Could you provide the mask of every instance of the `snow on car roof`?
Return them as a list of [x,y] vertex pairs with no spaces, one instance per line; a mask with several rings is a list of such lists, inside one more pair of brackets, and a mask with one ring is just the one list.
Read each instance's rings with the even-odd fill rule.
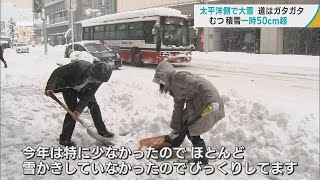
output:
[[152,8],[144,9],[129,11],[106,15],[99,17],[93,18],[86,20],[80,21],[80,22],[84,28],[85,27],[95,24],[104,23],[110,21],[120,20],[127,19],[140,18],[154,16],[163,16],[172,17],[170,16],[176,17],[187,18],[187,16],[182,14],[181,15],[181,11],[175,9],[163,7],[159,7],[157,8]]
[[[88,44],[92,43],[90,44],[95,43],[96,44],[100,44],[102,43],[98,40],[84,40],[86,41],[82,41],[74,42],[74,44],[78,44],[83,45]],[[72,43],[67,44],[70,45],[72,45]]]

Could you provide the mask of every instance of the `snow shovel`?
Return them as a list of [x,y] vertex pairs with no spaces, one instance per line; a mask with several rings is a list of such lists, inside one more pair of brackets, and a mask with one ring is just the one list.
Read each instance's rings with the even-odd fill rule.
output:
[[166,142],[165,141],[165,136],[167,135],[161,135],[159,136],[158,136],[142,139],[139,141],[139,150],[140,150],[144,147],[152,147],[156,149],[160,149],[166,147],[171,147],[171,144]]
[[100,135],[96,132],[91,130],[91,128],[82,120],[78,117],[64,104],[53,94],[49,96],[56,101],[58,103],[71,115],[73,119],[79,122],[83,127],[87,129],[87,133],[93,138],[105,145],[115,145],[109,139],[104,137]]
[[[170,143],[166,142],[165,143],[166,135],[161,135],[159,136],[158,136],[142,139],[139,142],[139,150],[144,147],[152,147],[156,149],[160,149],[166,147],[170,147],[172,146]],[[206,116],[213,111],[213,107],[209,106],[207,108],[202,111],[202,113],[192,120],[187,124],[182,127],[182,128],[173,134],[177,134],[176,135],[182,132],[187,130],[189,126],[196,122],[197,120],[202,118]]]

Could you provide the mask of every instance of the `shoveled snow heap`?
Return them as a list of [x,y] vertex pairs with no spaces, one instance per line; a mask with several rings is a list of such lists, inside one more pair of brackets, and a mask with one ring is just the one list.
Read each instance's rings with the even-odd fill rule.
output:
[[[65,111],[51,99],[43,95],[45,84],[52,71],[57,67],[55,61],[63,56],[63,46],[49,47],[49,56],[42,55],[43,47],[32,48],[30,54],[17,54],[9,49],[4,52],[10,68],[5,69],[1,63],[1,177],[5,179],[142,179],[265,179],[299,179],[315,180],[319,179],[319,110],[303,108],[305,106],[319,106],[317,90],[309,92],[316,98],[300,104],[300,108],[278,111],[270,110],[273,106],[279,104],[275,98],[272,103],[267,100],[268,104],[264,104],[248,96],[242,92],[246,85],[231,88],[226,84],[220,82],[228,80],[221,78],[212,81],[220,91],[225,103],[226,117],[222,120],[210,131],[202,136],[206,143],[219,151],[223,146],[228,151],[234,152],[236,146],[244,146],[243,160],[225,159],[212,159],[209,164],[215,167],[215,171],[211,176],[205,175],[204,170],[195,176],[186,171],[186,176],[178,175],[175,170],[169,175],[147,175],[146,171],[140,175],[136,175],[132,170],[126,175],[109,175],[105,172],[94,175],[90,166],[86,167],[84,171],[89,171],[90,175],[83,175],[79,163],[87,162],[94,163],[97,169],[101,168],[97,164],[105,164],[111,161],[118,164],[124,162],[134,166],[140,165],[144,167],[150,161],[158,165],[162,163],[147,159],[137,160],[132,156],[124,160],[117,159],[111,160],[104,156],[95,160],[89,159],[75,160],[55,159],[35,157],[29,161],[48,163],[61,162],[63,166],[62,175],[52,175],[52,168],[45,172],[45,175],[29,176],[24,175],[23,162],[27,161],[22,150],[29,146],[35,149],[39,147],[57,147]],[[168,95],[159,95],[158,88],[152,81],[155,68],[137,68],[125,65],[122,70],[114,71],[109,82],[103,84],[96,94],[107,128],[116,134],[114,141],[117,144],[115,148],[122,146],[136,150],[138,146],[139,139],[155,135],[166,134],[170,132],[169,123],[173,107],[173,99]],[[292,175],[286,175],[287,169],[283,166],[284,175],[265,175],[261,174],[258,163],[275,162],[287,163],[292,161],[298,163]],[[88,135],[78,123],[73,134],[73,140],[77,142],[78,146],[97,149],[98,143]],[[233,175],[231,169],[231,161],[242,162],[242,173],[238,175]],[[199,57],[208,55],[198,53],[187,67],[191,68],[205,63]],[[245,165],[247,161],[251,167],[257,167],[257,172],[253,175],[249,176],[245,174]],[[225,161],[228,163],[224,168],[228,173],[227,177],[216,168]],[[84,112],[81,116],[84,120],[93,126],[89,112]],[[276,87],[270,86],[264,91],[268,94],[273,93],[277,98]],[[67,161],[70,169],[76,168],[77,172],[73,175],[66,175]],[[190,141],[186,140],[181,147],[191,147]],[[208,75],[209,71],[201,68],[201,73]],[[314,57],[303,56],[302,62]],[[299,102],[301,97],[295,97],[293,101]],[[217,59],[217,54],[212,54],[211,59]],[[291,90],[300,93],[299,87]],[[224,60],[217,60],[222,66]],[[62,100],[61,94],[57,94],[58,98]],[[314,82],[319,85],[319,78]],[[232,66],[237,66],[236,60]],[[242,81],[238,78],[233,81]],[[227,52],[222,56],[228,56]],[[266,100],[270,96],[265,96]],[[271,169],[266,167],[266,171]]]

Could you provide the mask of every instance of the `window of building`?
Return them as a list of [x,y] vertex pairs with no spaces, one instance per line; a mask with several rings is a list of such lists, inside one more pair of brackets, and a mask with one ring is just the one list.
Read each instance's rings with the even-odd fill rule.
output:
[[260,28],[220,28],[221,34],[221,46],[223,51],[240,52],[254,52],[258,53],[260,50]]
[[283,53],[286,54],[301,54],[316,55],[320,55],[319,49],[320,47],[320,28],[284,28],[284,34]]
[[106,14],[112,14],[116,12],[115,1],[116,0],[102,0],[104,3],[104,7],[102,7],[102,9],[105,13]]

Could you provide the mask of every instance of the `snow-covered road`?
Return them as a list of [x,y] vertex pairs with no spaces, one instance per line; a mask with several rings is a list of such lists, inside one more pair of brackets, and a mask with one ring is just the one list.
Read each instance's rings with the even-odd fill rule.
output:
[[[57,67],[56,61],[63,59],[63,46],[49,47],[49,56],[44,56],[42,47],[32,48],[30,54],[17,54],[9,49],[4,52],[9,68],[5,69],[1,66],[1,176],[5,179],[104,179],[108,178],[121,179],[247,179],[319,179],[319,56],[275,55],[262,55],[239,53],[214,52],[209,54],[197,52],[193,52],[193,60],[188,64],[180,64],[174,65],[178,71],[186,70],[200,75],[210,80],[217,88],[225,101],[226,117],[221,121],[210,131],[202,136],[208,145],[220,151],[223,146],[227,150],[233,152],[236,146],[245,146],[244,160],[224,159],[212,159],[209,164],[215,168],[215,172],[211,176],[206,175],[204,170],[195,176],[187,172],[185,176],[177,174],[175,170],[169,175],[149,175],[145,172],[137,177],[133,170],[126,175],[110,175],[100,172],[95,176],[90,167],[85,168],[91,173],[84,176],[78,163],[85,162],[91,162],[97,165],[110,162],[107,157],[102,157],[96,160],[66,160],[35,157],[28,161],[47,163],[51,164],[55,161],[63,164],[62,176],[54,175],[51,168],[44,175],[30,176],[24,176],[25,170],[22,165],[26,159],[22,150],[29,146],[37,151],[38,146],[47,147],[57,147],[60,132],[65,112],[51,99],[43,95],[44,88],[47,80],[53,69]],[[138,139],[170,132],[169,124],[173,106],[172,98],[168,95],[160,95],[157,86],[151,81],[155,70],[155,65],[150,65],[140,68],[125,65],[119,70],[114,72],[110,81],[102,85],[96,94],[107,128],[116,133],[115,143],[117,148],[123,146],[136,150],[138,146]],[[287,163],[291,161],[299,163],[292,175],[287,175],[286,165],[282,170],[285,175],[274,175],[270,171],[268,176],[262,174],[258,163],[274,162]],[[84,147],[95,148],[98,144],[77,124],[73,137],[79,146]],[[134,165],[146,166],[149,161],[162,165],[152,160],[136,160],[131,155],[125,162]],[[233,175],[231,165],[233,161],[240,162],[243,166],[242,174]],[[246,161],[250,164],[250,168],[254,167],[258,170],[254,175],[248,176],[245,172]],[[75,167],[77,171],[74,175],[68,176],[65,171],[67,161],[71,168]],[[225,160],[228,164],[224,168],[228,173],[227,177],[217,169]],[[82,118],[92,125],[90,114],[86,112],[82,114]],[[190,148],[191,144],[187,139],[182,146]],[[111,162],[121,164],[122,160],[116,159]],[[61,93],[57,96],[62,99]]]

